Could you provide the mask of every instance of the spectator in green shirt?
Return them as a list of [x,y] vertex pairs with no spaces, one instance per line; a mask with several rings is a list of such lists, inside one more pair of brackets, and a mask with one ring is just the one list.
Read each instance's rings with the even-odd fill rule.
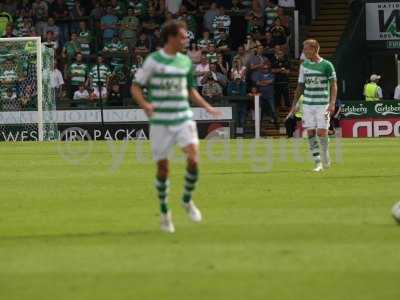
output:
[[84,21],[80,21],[79,24],[80,31],[79,33],[79,37],[78,39],[80,44],[81,52],[83,56],[89,56],[91,53],[91,45],[93,38],[92,34],[91,33],[87,27],[87,23]]
[[80,52],[81,52],[81,45],[78,39],[78,35],[75,33],[71,33],[70,41],[66,42],[64,46],[62,56],[67,59],[68,64],[70,64],[72,61],[75,56],[76,58],[77,53]]
[[80,85],[85,84],[86,81],[88,76],[88,66],[84,63],[83,62],[83,57],[81,53],[77,53],[75,62],[69,65],[67,72],[67,77],[69,81],[70,87],[70,97],[72,98],[74,94],[74,92],[78,89]]
[[112,58],[110,63],[112,70],[118,66],[126,64],[125,63],[125,62],[128,52],[128,47],[122,42],[118,36],[114,36],[112,40],[104,46],[103,51],[104,54]]
[[136,46],[137,38],[137,33],[136,33],[139,29],[140,24],[139,20],[134,14],[134,9],[129,7],[128,12],[128,16],[124,17],[120,22],[120,28],[121,36],[123,43],[127,45],[130,51]]
[[109,79],[111,74],[110,68],[104,63],[104,60],[102,56],[98,56],[97,64],[93,65],[93,66],[90,71],[87,83],[88,86],[97,87],[98,87],[98,83],[100,80],[100,85],[103,86],[108,86]]

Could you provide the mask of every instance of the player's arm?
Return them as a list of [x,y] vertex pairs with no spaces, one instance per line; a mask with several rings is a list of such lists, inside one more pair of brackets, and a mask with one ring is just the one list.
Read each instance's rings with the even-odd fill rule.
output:
[[298,109],[298,102],[300,98],[303,94],[305,89],[305,83],[299,82],[297,85],[294,95],[292,106],[286,118],[286,120],[292,117],[292,116]]
[[221,114],[221,112],[214,107],[209,104],[199,93],[194,87],[193,87],[189,89],[189,96],[192,102],[197,105],[197,106],[202,107],[210,114],[216,117],[220,116]]
[[332,81],[331,79],[330,90],[330,99],[329,108],[328,108],[331,113],[333,113],[335,112],[335,108],[337,95],[337,81],[338,80],[334,79]]
[[142,86],[146,86],[147,83],[152,74],[152,69],[150,60],[146,59],[142,67],[136,73],[136,75],[131,87],[131,93],[134,100],[139,106],[139,107],[143,109],[148,117],[151,117],[154,111],[154,106],[145,99]]
[[141,86],[137,83],[135,81],[132,85],[131,90],[132,96],[134,100],[139,106],[139,107],[143,109],[148,117],[151,117],[154,111],[154,109],[153,105],[146,100],[143,94],[143,90]]
[[299,74],[298,83],[296,88],[293,101],[292,106],[286,118],[287,119],[291,117],[296,111],[298,106],[298,102],[300,98],[303,94],[305,89],[305,82],[304,69],[303,64],[300,65]]

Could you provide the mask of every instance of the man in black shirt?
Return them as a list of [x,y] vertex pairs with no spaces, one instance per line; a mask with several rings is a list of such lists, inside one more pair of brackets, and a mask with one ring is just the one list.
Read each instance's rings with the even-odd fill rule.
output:
[[281,49],[278,49],[275,53],[271,60],[272,71],[275,76],[275,87],[274,85],[276,104],[280,104],[282,97],[284,100],[284,105],[290,108],[291,104],[289,97],[289,84],[290,64],[289,60]]

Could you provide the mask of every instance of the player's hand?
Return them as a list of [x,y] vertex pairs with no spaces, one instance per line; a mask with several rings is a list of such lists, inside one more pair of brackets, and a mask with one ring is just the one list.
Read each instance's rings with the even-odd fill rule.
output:
[[291,108],[288,114],[285,119],[286,122],[289,118],[291,118],[295,112],[295,109],[293,108]]
[[212,107],[207,107],[206,109],[207,113],[211,114],[213,117],[217,117],[222,116],[222,112],[217,109],[218,108]]
[[143,107],[145,108],[143,108],[146,114],[149,118],[153,115],[154,111],[154,109],[155,109],[153,105],[149,103],[148,103]]
[[328,107],[326,112],[332,115],[335,113],[335,105],[331,103],[330,103]]

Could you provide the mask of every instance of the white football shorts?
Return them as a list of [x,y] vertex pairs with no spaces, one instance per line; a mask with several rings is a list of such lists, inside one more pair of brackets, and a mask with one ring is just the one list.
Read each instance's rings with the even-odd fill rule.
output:
[[190,120],[183,123],[184,124],[170,126],[164,125],[150,125],[150,135],[152,154],[154,161],[157,161],[167,159],[173,147],[176,143],[181,149],[191,144],[198,144],[199,142],[197,128],[195,121]]
[[309,129],[328,129],[330,124],[330,116],[327,112],[328,105],[303,105],[303,124],[304,128]]

